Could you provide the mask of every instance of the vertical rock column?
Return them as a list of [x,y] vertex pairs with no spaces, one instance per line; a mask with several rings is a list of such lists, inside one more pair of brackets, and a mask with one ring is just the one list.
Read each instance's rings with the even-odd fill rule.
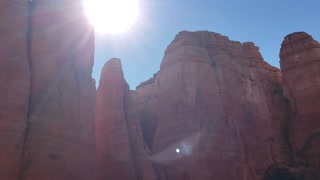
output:
[[0,3],[0,148],[0,179],[11,180],[18,180],[20,168],[24,141],[24,137],[28,107],[28,102],[30,90],[30,76],[27,49],[28,16],[28,0],[1,0]]
[[97,146],[98,180],[113,179],[124,180],[135,179],[131,154],[130,139],[127,127],[128,125],[128,119],[126,116],[126,107],[129,96],[129,87],[124,79],[120,59],[112,59],[104,65],[101,75],[99,86],[96,97],[96,134]]
[[320,56],[320,44],[309,35],[303,32],[298,32],[296,33],[292,33],[285,37],[281,47],[280,56],[280,61],[281,69],[285,85],[286,85],[285,93],[288,98],[289,99],[292,111],[292,117],[290,121],[290,140],[293,152],[295,156],[295,160],[301,162],[307,162],[313,164],[320,164],[320,145],[319,141],[320,133],[320,123],[319,119],[320,115]]
[[87,180],[95,179],[95,151],[94,120],[95,88],[91,75],[93,63],[94,43],[93,31],[84,15],[81,1],[73,0],[33,0],[32,5],[30,26],[32,27],[30,36],[31,40],[30,45],[31,69],[32,70],[30,106],[26,139],[23,155],[23,164],[21,174],[21,179],[44,180]]

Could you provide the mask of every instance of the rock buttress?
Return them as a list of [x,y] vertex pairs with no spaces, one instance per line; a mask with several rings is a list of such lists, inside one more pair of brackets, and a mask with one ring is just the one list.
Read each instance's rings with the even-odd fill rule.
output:
[[40,180],[47,179],[58,180],[82,180],[95,179],[95,148],[94,125],[95,85],[91,76],[93,63],[94,45],[94,40],[93,31],[83,13],[81,1],[71,0],[66,1],[62,0],[33,0],[30,16],[30,25],[32,29],[30,35],[30,64],[32,73],[31,78],[31,89],[29,109],[27,124],[28,125],[23,153],[23,162],[21,174],[21,179]]
[[0,148],[0,179],[11,180],[15,180],[19,178],[20,169],[22,157],[22,152],[25,138],[26,122],[28,110],[28,103],[30,91],[30,75],[27,49],[28,19],[28,1],[26,0],[19,1],[7,0],[1,0],[0,3],[0,96]]
[[286,126],[289,118],[287,102],[283,95],[281,74],[279,70],[264,62],[256,46],[252,43],[243,43],[232,41],[225,37],[215,33],[205,32],[180,32],[166,50],[160,70],[153,78],[137,87],[136,91],[139,103],[140,122],[142,126],[144,141],[152,148],[150,162],[151,160],[158,179],[171,179],[175,180],[190,179],[208,179],[248,180],[261,179],[264,173],[271,165],[285,162],[291,159],[286,131]]
[[148,158],[148,148],[144,147],[141,131],[138,122],[138,116],[136,102],[137,98],[135,92],[130,92],[129,87],[124,79],[120,60],[115,58],[108,61],[103,68],[96,96],[96,132],[98,168],[98,180],[108,179],[131,180],[141,180],[143,179],[148,180],[155,179],[154,173],[150,162]]
[[317,166],[319,169],[320,157],[320,145],[319,141],[320,135],[320,75],[320,44],[305,32],[296,32],[285,37],[281,47],[280,56],[280,61],[281,69],[285,86],[285,95],[288,97],[290,106],[292,113],[289,126],[290,134],[290,142],[292,145],[292,150],[294,155],[295,161],[301,165],[308,166]]
[[96,96],[96,119],[95,123],[96,131],[96,136],[98,167],[98,180],[109,179],[117,179],[122,180],[131,179],[135,179],[131,152],[131,148],[129,138],[126,113],[126,99],[128,98],[129,88],[123,77],[123,73],[121,67],[121,63],[119,59],[112,59],[104,65],[101,75],[99,85]]

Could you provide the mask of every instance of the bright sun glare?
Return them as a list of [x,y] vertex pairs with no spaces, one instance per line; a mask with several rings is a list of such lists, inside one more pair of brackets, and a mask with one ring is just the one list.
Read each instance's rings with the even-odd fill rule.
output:
[[138,4],[138,0],[84,0],[84,6],[86,14],[97,32],[102,33],[110,33],[114,34],[118,33],[122,33],[130,29],[136,21],[139,14]]

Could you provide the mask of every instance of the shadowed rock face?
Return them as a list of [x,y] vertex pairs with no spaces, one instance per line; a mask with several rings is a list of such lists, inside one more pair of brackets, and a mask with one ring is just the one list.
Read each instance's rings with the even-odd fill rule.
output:
[[94,103],[95,89],[91,75],[93,62],[94,42],[93,32],[84,15],[81,2],[74,0],[70,1],[37,0],[33,2],[30,18],[31,33],[30,34],[30,67],[32,71],[31,82],[30,107],[27,121],[28,125],[25,146],[23,156],[23,168],[20,175],[24,179],[75,179],[79,180],[84,179],[95,179],[95,148],[94,125]]
[[26,122],[28,111],[28,102],[30,91],[30,75],[28,58],[27,47],[28,17],[28,1],[23,1],[1,0],[0,3],[0,148],[0,179],[10,180],[14,180],[19,177],[24,141],[26,126]]
[[290,141],[295,160],[301,163],[315,165],[319,165],[320,161],[320,145],[319,141],[320,133],[320,73],[319,69],[320,67],[320,44],[309,35],[303,32],[295,33],[286,36],[282,44],[280,54],[280,62],[284,81],[286,86],[285,93],[289,100],[292,111],[292,116],[290,120],[289,131],[290,129]]
[[91,76],[93,62],[94,40],[93,31],[83,14],[81,1],[50,0],[16,1],[5,0],[0,2],[0,92],[1,96],[0,107],[0,158],[0,179],[11,180],[25,179],[40,180],[68,180],[95,179],[95,165],[96,161],[95,152],[94,120],[95,86]]

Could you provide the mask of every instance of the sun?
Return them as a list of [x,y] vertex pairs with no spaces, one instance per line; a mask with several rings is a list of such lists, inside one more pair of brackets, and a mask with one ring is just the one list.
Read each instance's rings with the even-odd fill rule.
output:
[[123,33],[130,29],[133,26],[137,19],[139,14],[139,0],[83,0],[85,12],[89,19],[91,23],[94,27],[96,32],[102,33],[115,34]]

